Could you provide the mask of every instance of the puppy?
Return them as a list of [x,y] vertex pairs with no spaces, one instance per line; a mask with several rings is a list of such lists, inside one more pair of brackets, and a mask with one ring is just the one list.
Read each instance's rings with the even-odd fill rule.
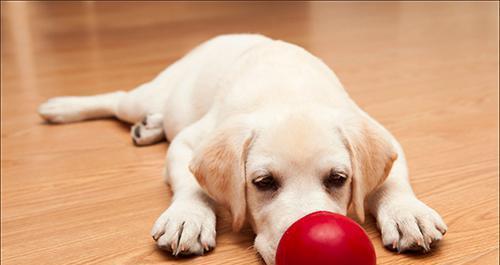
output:
[[240,229],[245,222],[249,222],[256,233],[255,247],[267,264],[274,264],[275,254],[280,237],[293,222],[311,212],[322,210],[345,214],[351,205],[360,222],[365,219],[365,211],[369,211],[377,220],[384,246],[397,251],[416,250],[428,251],[435,242],[441,240],[447,228],[439,214],[416,198],[409,183],[407,166],[402,148],[388,131],[364,112],[352,101],[335,75],[322,61],[298,46],[259,35],[238,34],[219,36],[204,43],[170,66],[154,79],[129,92],[118,92],[86,97],[60,97],[51,99],[39,107],[39,114],[51,123],[64,123],[112,116],[134,125],[130,131],[135,145],[148,145],[167,139],[170,143],[166,158],[165,179],[174,192],[171,204],[159,217],[153,227],[151,234],[159,247],[175,254],[202,254],[215,246],[216,226],[214,203],[222,204],[231,212],[234,231]]

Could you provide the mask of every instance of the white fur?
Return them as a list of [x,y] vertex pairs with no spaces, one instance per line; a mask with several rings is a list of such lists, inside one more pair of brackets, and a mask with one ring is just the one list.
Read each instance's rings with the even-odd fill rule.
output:
[[[135,124],[131,133],[137,145],[151,144],[166,138],[171,141],[166,160],[166,181],[170,184],[174,194],[170,207],[158,218],[151,232],[159,247],[177,254],[200,254],[215,246],[215,216],[213,208],[214,201],[225,205],[233,215],[235,229],[241,227],[246,217],[256,232],[255,246],[267,264],[274,264],[275,251],[281,235],[292,222],[311,212],[323,209],[345,214],[350,204],[363,221],[365,204],[376,218],[382,234],[383,243],[400,251],[417,248],[427,251],[432,243],[440,240],[447,228],[438,214],[416,198],[409,184],[407,168],[403,151],[394,137],[359,108],[349,97],[333,72],[318,59],[300,47],[258,35],[243,34],[219,36],[206,42],[169,67],[153,80],[128,93],[120,92],[88,97],[64,97],[52,99],[40,106],[39,111],[41,116],[51,122],[60,123],[110,116]],[[325,190],[323,179],[332,169],[345,171],[348,176],[346,185],[338,188]],[[280,184],[279,190],[272,192],[263,192],[255,188],[251,180],[266,174],[273,174]]]

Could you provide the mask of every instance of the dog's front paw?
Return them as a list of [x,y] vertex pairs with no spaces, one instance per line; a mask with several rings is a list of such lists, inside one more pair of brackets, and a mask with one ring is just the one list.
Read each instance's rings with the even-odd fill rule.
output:
[[376,215],[378,225],[381,231],[383,243],[385,247],[399,252],[410,251],[419,251],[428,252],[437,242],[441,240],[447,229],[447,227],[438,213],[419,200],[413,197],[400,198],[396,201],[387,202],[380,206]]
[[170,252],[174,255],[202,255],[205,251],[209,251],[215,247],[216,223],[216,218],[215,214],[211,208],[201,202],[195,201],[179,201],[173,203],[166,211],[162,213],[155,223],[151,233],[152,237],[157,241],[157,246]]

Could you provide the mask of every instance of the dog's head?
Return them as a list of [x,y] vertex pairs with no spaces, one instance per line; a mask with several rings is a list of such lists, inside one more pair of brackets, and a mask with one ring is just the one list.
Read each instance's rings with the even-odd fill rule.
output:
[[269,114],[258,116],[238,116],[228,120],[203,142],[195,152],[190,168],[205,191],[216,201],[226,206],[231,211],[233,218],[233,229],[239,230],[247,218],[256,233],[255,246],[267,264],[273,264],[278,243],[283,233],[294,221],[314,211],[325,210],[345,215],[350,204],[360,220],[364,220],[364,197],[383,182],[387,176],[396,157],[396,153],[388,135],[368,118],[353,111],[333,111],[315,109],[308,111],[296,111],[283,115]]

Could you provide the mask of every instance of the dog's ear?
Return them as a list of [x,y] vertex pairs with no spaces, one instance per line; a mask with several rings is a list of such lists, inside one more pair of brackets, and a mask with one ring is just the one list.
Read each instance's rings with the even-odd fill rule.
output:
[[344,136],[344,142],[350,154],[351,165],[352,169],[352,181],[351,204],[359,220],[363,223],[365,218],[364,203],[367,195],[385,181],[392,167],[393,163],[397,158],[397,152],[391,140],[389,133],[385,131],[377,124],[368,117],[359,116],[349,122],[348,126],[343,127],[341,130]]
[[202,188],[217,202],[227,207],[231,212],[233,219],[233,230],[240,230],[245,221],[246,213],[246,194],[245,190],[246,180],[246,159],[254,134],[247,124],[241,121],[233,121],[226,122],[214,131],[214,133],[205,139],[195,151],[189,168],[198,181]]

